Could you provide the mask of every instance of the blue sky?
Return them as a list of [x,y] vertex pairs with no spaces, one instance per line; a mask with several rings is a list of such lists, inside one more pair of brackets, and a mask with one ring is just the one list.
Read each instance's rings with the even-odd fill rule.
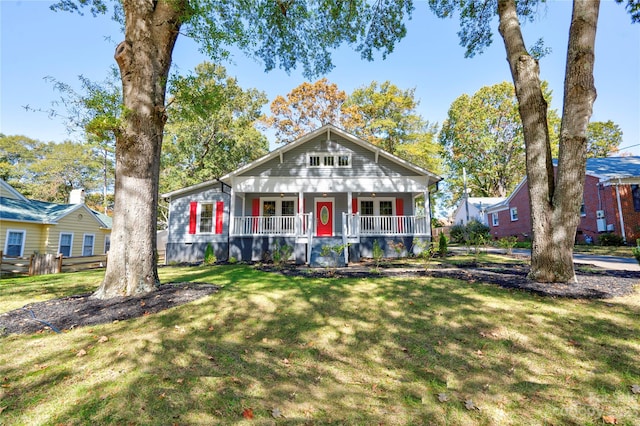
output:
[[[23,109],[25,105],[38,109],[49,109],[59,95],[43,77],[49,76],[73,86],[78,86],[78,76],[82,75],[95,81],[102,81],[113,63],[114,48],[122,38],[118,25],[106,16],[96,17],[49,11],[50,1],[2,1],[0,5],[0,133],[7,135],[20,134],[44,141],[61,141],[75,137],[68,135],[61,120]],[[458,45],[458,19],[438,19],[429,11],[426,1],[416,1],[416,9],[412,20],[408,22],[408,35],[384,61],[379,57],[373,62],[362,61],[357,53],[345,46],[334,54],[335,69],[325,77],[348,93],[375,80],[381,82],[388,80],[403,89],[415,88],[415,94],[420,103],[418,111],[427,121],[442,123],[452,102],[461,94],[473,94],[482,87],[511,80],[501,38],[496,31],[493,44],[484,54],[464,59],[464,49]],[[623,130],[623,147],[640,144],[640,24],[632,25],[624,7],[611,0],[602,0],[596,47],[595,83],[598,93],[592,121],[615,121]],[[541,60],[541,78],[549,82],[554,95],[552,107],[561,110],[567,38],[571,12],[571,1],[552,1],[540,7],[538,20],[524,25],[525,39],[530,46],[541,36],[553,52]],[[265,92],[271,102],[276,95],[284,95],[306,80],[297,72],[286,73],[277,69],[266,74],[261,63],[237,54],[226,66],[229,74],[237,77],[240,85],[245,88],[256,88]],[[174,67],[185,73],[207,59],[192,41],[181,37],[174,51]],[[640,155],[640,145],[622,151]]]

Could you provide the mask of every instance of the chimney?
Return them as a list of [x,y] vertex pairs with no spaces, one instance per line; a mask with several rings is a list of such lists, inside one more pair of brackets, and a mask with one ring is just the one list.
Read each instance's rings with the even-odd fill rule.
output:
[[84,189],[73,189],[70,194],[69,197],[69,204],[84,204],[85,202],[85,193]]

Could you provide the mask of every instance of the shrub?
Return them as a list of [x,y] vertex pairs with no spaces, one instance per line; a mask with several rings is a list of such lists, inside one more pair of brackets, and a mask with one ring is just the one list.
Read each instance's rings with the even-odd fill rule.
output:
[[639,265],[640,263],[640,239],[637,239],[636,242],[636,247],[633,247],[632,249],[632,253]]
[[207,244],[204,255],[204,264],[207,265],[212,265],[216,263],[217,259],[214,253],[213,248],[211,244]]
[[459,224],[452,226],[450,232],[451,239],[455,242],[459,243],[463,243],[466,245],[478,245],[482,244],[490,239],[490,231],[489,227],[474,219],[470,221],[465,225]]
[[446,236],[444,233],[440,233],[438,247],[438,251],[441,257],[446,257],[448,250],[448,245]]
[[455,224],[457,225],[453,225],[450,229],[450,237],[453,242],[457,243],[461,243],[465,242],[466,227],[462,224]]
[[293,252],[293,248],[290,246],[285,244],[281,246],[277,243],[279,242],[275,242],[272,257],[273,262],[277,265],[281,265],[287,261],[288,261],[290,257]]
[[513,250],[517,243],[517,237],[513,236],[507,236],[509,237],[504,237],[499,239],[497,242],[498,247],[506,250],[506,253],[510,255],[512,254]]
[[600,245],[605,246],[620,246],[624,245],[624,241],[622,237],[618,235],[611,233],[603,233],[605,234],[601,234],[598,238]]
[[376,268],[378,268],[381,260],[382,260],[384,253],[380,246],[378,240],[374,240],[373,244],[372,253],[373,258],[376,265]]

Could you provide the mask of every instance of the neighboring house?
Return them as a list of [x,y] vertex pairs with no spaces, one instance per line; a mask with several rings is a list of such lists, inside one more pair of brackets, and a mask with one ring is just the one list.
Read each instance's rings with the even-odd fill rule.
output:
[[[259,261],[285,245],[293,250],[292,258],[298,263],[326,264],[327,258],[320,254],[323,248],[333,247],[341,262],[358,260],[361,256],[370,257],[376,240],[387,256],[394,255],[400,242],[407,251],[419,252],[422,244],[431,240],[429,193],[437,188],[438,176],[397,157],[332,125],[326,125],[214,181],[207,182],[161,195],[170,201],[167,262],[193,262],[202,260],[207,245],[211,244],[219,261],[231,258],[246,261]],[[349,247],[338,251],[337,246]]]
[[454,225],[459,224],[465,224],[472,220],[476,220],[483,224],[488,225],[486,211],[488,207],[505,200],[503,197],[469,197],[466,201],[464,197],[461,199],[453,213],[452,218],[452,222]]
[[[596,158],[587,160],[583,201],[581,209],[581,219],[577,229],[576,243],[595,242],[601,233],[610,232],[621,236],[625,242],[634,243],[640,236],[640,157],[629,156],[625,157]],[[531,222],[527,181],[525,177],[507,199],[488,208],[487,212],[491,234],[496,238],[515,236],[522,240],[531,238]]]
[[111,228],[111,218],[88,208],[84,203],[84,190],[73,190],[69,204],[57,204],[28,199],[0,178],[0,237],[2,241],[0,248],[5,256],[23,257],[35,253],[62,253],[65,257],[78,256],[87,256],[106,253],[109,249]]

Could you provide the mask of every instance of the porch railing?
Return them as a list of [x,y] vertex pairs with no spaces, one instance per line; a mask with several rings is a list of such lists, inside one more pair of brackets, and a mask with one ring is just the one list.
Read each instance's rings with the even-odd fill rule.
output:
[[295,236],[306,235],[309,227],[309,222],[310,213],[298,214],[291,216],[261,216],[239,217],[234,217],[233,235],[272,235]]
[[[342,233],[351,238],[363,235],[429,235],[430,229],[427,219],[423,216],[365,216],[358,213],[352,214],[342,214],[343,224]],[[234,217],[233,235],[243,235],[247,236],[256,235],[309,236],[313,231],[312,213],[305,213],[292,216],[262,216]]]

